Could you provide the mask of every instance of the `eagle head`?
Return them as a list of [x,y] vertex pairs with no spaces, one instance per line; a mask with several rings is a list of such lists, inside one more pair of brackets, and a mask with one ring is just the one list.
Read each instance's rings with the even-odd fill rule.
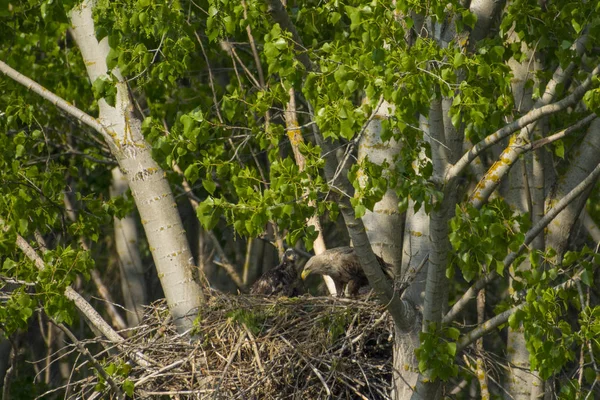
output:
[[297,255],[293,248],[289,248],[284,252],[283,259],[284,261],[291,262],[295,262],[297,259]]
[[305,265],[301,275],[302,280],[304,280],[312,273],[323,274],[323,266],[320,262],[315,262],[316,260],[321,261],[316,257],[311,257]]

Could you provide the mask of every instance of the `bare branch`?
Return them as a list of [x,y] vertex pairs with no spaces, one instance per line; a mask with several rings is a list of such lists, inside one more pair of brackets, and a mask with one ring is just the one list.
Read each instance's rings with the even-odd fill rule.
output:
[[[65,290],[64,294],[69,300],[73,301],[78,310],[85,316],[88,321],[106,337],[113,342],[120,345],[124,340],[100,315],[82,296],[69,286]],[[23,237],[17,234],[16,241],[17,246],[35,265],[40,270],[46,269],[45,263],[36,252]],[[150,363],[140,352],[136,352],[131,355],[133,360],[140,365],[146,367],[150,367]],[[9,229],[4,220],[0,219],[0,225],[3,225],[2,230],[6,232]]]
[[[504,269],[508,268],[516,259],[519,255],[523,253],[536,236],[564,209],[595,182],[600,175],[600,163],[585,179],[559,201],[546,214],[543,218],[529,230],[525,236],[524,242],[518,250],[507,255],[503,261]],[[471,299],[475,298],[479,290],[499,276],[495,270],[479,278],[463,295],[452,307],[442,320],[443,324],[453,321]]]
[[49,101],[54,105],[92,128],[98,132],[103,136],[107,143],[112,144],[112,134],[96,119],[50,91],[31,79],[16,71],[5,63],[0,60],[0,71],[18,83]]
[[[510,316],[527,305],[527,301],[522,303],[497,315],[483,323],[479,324],[479,326],[466,334],[457,342],[457,352],[460,351],[475,341],[484,336],[499,326],[507,322]],[[581,273],[577,273],[575,276],[560,284],[554,287],[555,290],[564,290],[569,288],[580,280]]]
[[108,374],[101,365],[87,349],[73,334],[64,324],[60,323],[55,325],[64,332],[75,345],[78,349],[80,353],[84,355],[90,362],[99,374],[110,386],[112,391],[117,394],[117,399],[125,399],[125,395],[122,391],[119,385],[114,381],[113,377]]
[[598,116],[595,114],[591,114],[583,119],[567,128],[547,137],[537,140],[528,146],[531,150],[535,150],[541,147],[561,139],[565,137],[569,134],[575,131],[592,122]]
[[561,100],[532,110],[520,118],[504,126],[475,145],[466,153],[447,171],[445,180],[447,181],[456,177],[477,157],[485,150],[518,130],[523,128],[545,116],[553,114],[563,110],[577,103],[580,99],[591,86],[593,79],[600,71],[600,66],[597,66],[581,85],[575,89],[572,93]]

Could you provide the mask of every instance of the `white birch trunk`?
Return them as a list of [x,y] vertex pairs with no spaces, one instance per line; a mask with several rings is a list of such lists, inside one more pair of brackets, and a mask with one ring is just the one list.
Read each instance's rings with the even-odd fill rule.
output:
[[151,157],[151,150],[141,134],[141,123],[132,115],[132,108],[127,86],[118,69],[109,72],[105,61],[110,49],[106,37],[99,42],[96,40],[92,11],[95,1],[85,1],[73,9],[70,16],[72,25],[70,30],[82,54],[89,78],[92,82],[101,77],[108,77],[110,73],[118,79],[117,88],[116,104],[113,108],[102,98],[98,102],[100,112],[98,120],[113,140],[109,145],[119,163],[121,169],[127,179],[138,209],[170,311],[180,332],[190,329],[195,315],[185,318],[204,302],[202,290],[193,278],[193,259],[170,187],[161,168]]
[[[147,290],[141,258],[139,252],[138,235],[136,223],[134,217],[130,214],[121,219],[114,217],[115,244],[118,257],[121,275],[121,288],[127,312],[127,320],[130,327],[137,326],[141,322],[144,310],[142,309],[147,303]],[[128,189],[128,181],[117,167],[112,170],[112,181],[110,191],[111,197],[117,197],[123,195]]]
[[[403,235],[404,216],[398,210],[398,198],[394,190],[388,190],[380,201],[376,203],[373,211],[367,210],[362,219],[374,252],[399,270],[402,260],[402,244],[401,239]],[[389,116],[391,107],[389,103],[383,101],[371,122],[368,124],[358,145],[358,158],[359,162],[368,157],[369,161],[380,165],[386,161],[393,166],[394,158],[400,152],[400,144],[392,139],[385,143],[381,140],[382,126],[381,121]],[[358,183],[364,184],[364,179]]]
[[[551,207],[553,203],[559,200],[574,187],[582,181],[600,162],[600,119],[595,119],[590,125],[584,138],[579,147],[572,152],[573,156],[569,168],[556,187],[546,207]],[[566,251],[570,235],[589,194],[589,189],[585,195],[574,201],[554,219],[548,227],[547,240],[547,245],[556,251],[559,261]]]
[[[544,180],[539,167],[541,159],[534,160],[534,154],[526,154],[522,159],[517,159],[519,152],[512,152],[507,149],[501,154],[502,160],[506,157],[514,163],[508,173],[509,185],[506,200],[520,215],[529,212],[532,217],[532,221],[538,221],[543,215],[543,210],[540,211],[540,202],[543,202],[544,186]],[[506,398],[518,400],[528,400],[538,392],[538,388],[543,388],[543,383],[535,372],[530,372],[529,352],[526,347],[526,343],[522,326],[515,329],[508,327],[507,344],[507,360],[509,364],[509,368],[506,374]],[[526,85],[529,79],[534,79],[535,71],[542,67],[534,58],[535,54],[526,48],[522,49],[529,54],[529,58],[520,63],[510,59],[509,64],[513,72],[512,90],[515,104],[520,112],[525,113],[533,109],[532,88]],[[524,128],[517,137],[515,141],[531,141],[536,131],[541,134],[537,125]],[[539,250],[543,249],[543,234],[540,234],[532,246]],[[522,269],[531,269],[531,263],[527,259],[518,267]]]
[[[402,267],[404,258],[402,254],[405,216],[398,211],[398,198],[394,190],[388,190],[372,211],[367,211],[362,219],[370,242],[374,252],[386,261],[394,266],[397,280],[401,278],[404,271]],[[417,363],[414,351],[419,345],[418,335],[420,324],[414,324],[412,330],[404,331],[396,328],[394,341],[393,360],[394,369],[392,397],[397,400],[410,398],[418,376],[416,367]],[[369,161],[380,165],[385,162],[393,165],[394,157],[400,152],[400,143],[392,139],[385,143],[381,140],[382,126],[381,121],[389,116],[392,106],[384,101],[375,112],[375,116],[366,127],[358,146],[358,158],[360,162],[368,157]],[[364,180],[358,183],[364,184]]]

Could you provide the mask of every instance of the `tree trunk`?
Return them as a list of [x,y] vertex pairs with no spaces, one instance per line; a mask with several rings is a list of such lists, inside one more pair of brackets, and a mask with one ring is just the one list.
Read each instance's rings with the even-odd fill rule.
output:
[[[147,290],[141,258],[139,253],[137,228],[135,220],[131,214],[120,219],[115,217],[114,219],[115,243],[121,275],[121,288],[127,312],[127,319],[129,327],[137,326],[141,322],[144,311],[143,308],[147,303]],[[110,192],[111,197],[117,197],[122,195],[127,191],[128,185],[127,181],[121,172],[118,167],[112,170],[112,175],[113,179]]]
[[109,72],[105,61],[109,52],[108,38],[103,38],[99,43],[96,39],[92,11],[95,1],[85,1],[73,9],[70,16],[72,25],[71,32],[81,52],[91,81],[101,78],[109,79],[110,74],[116,78],[117,93],[115,107],[111,106],[102,98],[98,102],[100,112],[98,119],[105,131],[113,140],[108,143],[128,181],[132,194],[137,206],[169,308],[179,331],[183,332],[191,328],[196,309],[204,303],[204,296],[200,286],[193,280],[193,259],[175,202],[163,170],[151,157],[151,150],[141,134],[141,123],[131,114],[132,107],[126,83],[117,68]]

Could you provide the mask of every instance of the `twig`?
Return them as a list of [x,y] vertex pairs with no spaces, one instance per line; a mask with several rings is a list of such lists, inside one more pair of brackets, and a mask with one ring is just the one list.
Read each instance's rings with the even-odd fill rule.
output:
[[209,77],[209,84],[212,93],[215,110],[220,123],[223,123],[224,121],[221,115],[219,107],[219,103],[217,100],[216,93],[214,85],[214,80],[212,71],[209,60],[206,54],[202,41],[200,37],[196,31],[193,32],[199,44],[208,69]]
[[260,354],[256,345],[256,341],[254,336],[245,323],[244,325],[243,323],[243,327],[247,334],[251,342],[251,344],[259,370],[263,373],[265,372],[264,366],[263,365],[261,361]]
[[[457,343],[457,353],[473,342],[482,337],[489,332],[502,324],[507,322],[510,316],[519,310],[525,307],[528,303],[524,301],[518,305],[511,308],[487,320],[463,336]],[[582,270],[570,279],[554,287],[555,290],[563,290],[569,288],[581,279],[580,277],[583,270]]]
[[573,90],[571,94],[558,101],[532,110],[523,116],[511,123],[506,125],[492,134],[488,136],[476,144],[455,163],[448,171],[446,175],[446,181],[456,178],[469,164],[485,150],[520,129],[521,129],[545,116],[561,111],[578,102],[580,99],[591,86],[593,82],[593,78],[600,72],[600,66],[597,66],[580,86]]
[[[507,255],[503,261],[504,268],[508,268],[517,258],[521,254],[527,249],[527,247],[540,232],[565,208],[591,185],[595,183],[600,174],[600,163],[592,172],[549,210],[544,217],[539,220],[527,233],[523,243],[518,250]],[[443,318],[442,323],[448,323],[454,320],[458,314],[466,305],[469,301],[475,297],[480,289],[498,277],[498,273],[495,270],[479,278],[463,295]]]
[[113,144],[112,136],[108,130],[96,119],[55,94],[38,83],[16,71],[5,63],[0,60],[0,71],[18,83],[24,86],[29,90],[34,92],[77,119],[94,129],[101,134],[109,145]]
[[217,398],[219,389],[221,385],[227,374],[227,372],[231,365],[233,360],[237,354],[247,335],[247,332],[242,332],[236,345],[234,349],[230,354],[227,360],[227,362],[224,368],[220,378],[214,390],[212,398],[215,399]]
[[117,394],[117,398],[122,399],[126,398],[121,389],[114,380],[104,369],[100,364],[88,350],[82,345],[68,328],[61,323],[55,323],[58,328],[62,330],[77,347],[81,353],[89,360],[96,370],[102,377],[110,386],[113,392]]
[[578,122],[567,128],[554,134],[536,141],[531,144],[531,150],[535,150],[543,146],[553,142],[560,139],[590,123],[597,118],[597,114],[591,114],[586,117]]
[[[125,341],[100,315],[80,294],[75,291],[72,287],[68,286],[65,290],[64,294],[67,298],[75,303],[75,305],[86,318],[90,325],[97,329],[106,337],[117,345]],[[17,247],[32,261],[39,270],[45,270],[45,263],[37,254],[34,249],[30,246],[24,238],[17,234],[16,241]],[[134,352],[131,356],[134,361],[143,366],[148,367],[152,364],[142,353]],[[5,232],[8,228],[4,221],[0,217],[0,225]]]
[[[328,386],[321,374],[318,370],[305,356],[298,352],[297,354],[304,360],[311,369],[313,372],[321,382],[328,396],[331,396],[331,391]],[[295,349],[295,348],[286,338],[282,336],[281,340],[293,349]]]
[[134,384],[135,387],[140,386],[147,381],[157,376],[158,375],[177,367],[182,364],[186,362],[186,360],[178,360],[174,362],[150,374],[145,376]]

